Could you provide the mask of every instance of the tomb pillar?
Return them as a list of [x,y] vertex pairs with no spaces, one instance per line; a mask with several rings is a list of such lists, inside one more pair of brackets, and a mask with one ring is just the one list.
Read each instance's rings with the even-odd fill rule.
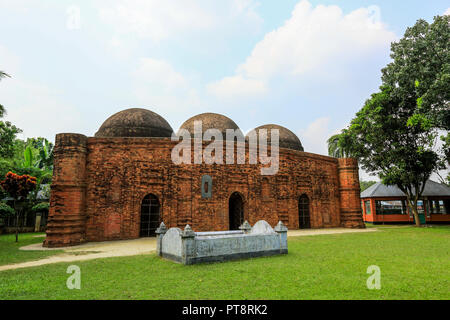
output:
[[280,253],[284,253],[284,254],[288,253],[287,240],[287,233],[288,229],[282,222],[280,220],[274,229],[275,232],[278,233],[280,241]]
[[157,255],[161,256],[162,254],[162,239],[167,231],[167,227],[165,225],[162,221],[160,225],[155,232],[157,236],[157,250],[156,248]]
[[195,241],[195,233],[188,224],[186,226],[181,236],[182,240],[182,246],[181,259],[183,264],[190,264],[192,263],[192,259],[194,258],[196,254]]

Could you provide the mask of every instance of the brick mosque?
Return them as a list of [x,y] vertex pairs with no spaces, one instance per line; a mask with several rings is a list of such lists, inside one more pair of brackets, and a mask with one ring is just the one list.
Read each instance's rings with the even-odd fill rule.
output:
[[[150,110],[134,108],[115,113],[103,123],[94,137],[71,133],[56,134],[54,154],[54,170],[51,188],[50,210],[44,246],[53,247],[76,245],[84,242],[126,239],[152,236],[162,220],[169,227],[182,227],[189,224],[194,231],[236,230],[245,219],[252,225],[262,218],[274,227],[280,219],[289,229],[342,227],[364,228],[361,210],[357,160],[350,158],[341,159],[305,152],[297,136],[286,128],[275,125],[265,125],[255,129],[279,130],[279,171],[273,175],[261,175],[261,164],[205,164],[175,164],[171,159],[172,149],[179,143],[170,139],[173,131],[167,120]],[[195,121],[202,121],[202,131],[213,128],[225,133],[226,129],[239,129],[235,122],[221,114],[205,113],[189,118],[181,127],[191,132]],[[245,157],[249,157],[249,142],[245,141]],[[209,144],[204,141],[200,144],[204,147]]]

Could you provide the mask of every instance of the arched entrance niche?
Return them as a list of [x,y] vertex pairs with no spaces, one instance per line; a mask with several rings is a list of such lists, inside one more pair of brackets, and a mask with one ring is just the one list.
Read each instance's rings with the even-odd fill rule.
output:
[[311,228],[310,221],[310,205],[308,195],[304,194],[299,197],[298,207],[299,217],[299,228],[302,229],[307,229]]
[[159,227],[160,221],[160,203],[157,197],[153,194],[147,194],[143,199],[141,205],[140,231],[140,237],[148,237],[155,236],[155,230]]
[[239,230],[239,228],[244,221],[244,201],[242,197],[239,192],[236,192],[232,193],[229,199],[229,230]]

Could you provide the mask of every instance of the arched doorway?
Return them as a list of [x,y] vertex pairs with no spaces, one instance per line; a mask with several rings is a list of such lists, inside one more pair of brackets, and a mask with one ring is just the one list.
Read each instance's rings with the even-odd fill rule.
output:
[[299,213],[299,228],[302,229],[306,229],[311,228],[310,223],[310,216],[309,199],[307,195],[304,194],[300,196],[299,201],[298,207]]
[[159,227],[160,221],[160,204],[158,199],[154,194],[149,194],[143,198],[141,206],[140,232],[140,237],[148,237],[155,236],[155,230]]
[[244,221],[244,219],[243,200],[241,196],[238,192],[235,192],[230,196],[229,201],[229,230],[239,230],[239,228]]

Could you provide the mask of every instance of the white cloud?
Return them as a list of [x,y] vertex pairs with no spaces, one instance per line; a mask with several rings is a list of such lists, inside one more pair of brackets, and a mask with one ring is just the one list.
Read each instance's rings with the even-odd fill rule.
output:
[[0,70],[5,72],[9,74],[13,74],[17,73],[20,67],[20,60],[17,56],[13,54],[8,50],[4,47],[0,45],[0,59],[1,63]]
[[444,15],[450,15],[450,8],[449,8],[445,11]]
[[145,81],[149,85],[156,85],[161,86],[162,89],[166,91],[184,87],[187,85],[186,81],[182,75],[176,71],[174,69],[167,61],[163,60],[156,59],[150,58],[141,58],[138,68],[134,73],[135,76]]
[[8,1],[0,0],[0,10],[7,10],[22,13],[29,12],[42,5],[43,4],[35,1],[23,0],[18,0]]
[[104,21],[116,26],[116,30],[120,33],[133,33],[144,38],[150,38],[156,40],[160,40],[167,37],[173,32],[181,31],[186,28],[191,29],[208,28],[213,22],[212,17],[193,1],[188,0],[181,2],[169,1],[143,0],[128,0],[126,1],[117,1],[111,5],[109,1],[105,6],[100,7],[100,18]]
[[216,82],[211,83],[207,85],[207,90],[216,96],[221,98],[241,96],[250,95],[262,94],[266,92],[266,87],[264,82],[259,80],[253,79],[246,79],[241,75],[238,75],[230,77],[226,77]]
[[138,103],[163,115],[169,115],[176,120],[181,117],[185,117],[192,113],[201,103],[196,88],[189,84],[195,82],[190,77],[186,77],[179,72],[175,70],[171,64],[164,60],[149,58],[141,58],[137,67],[132,74],[133,80],[134,94]]
[[323,117],[317,119],[310,123],[306,129],[300,131],[298,135],[306,152],[308,152],[326,155],[328,154],[327,149],[327,144],[326,142],[330,136],[338,132],[333,132],[329,127],[330,121],[330,117]]
[[55,91],[44,85],[26,82],[21,79],[10,79],[7,84],[1,86],[5,88],[0,89],[9,99],[1,100],[7,110],[6,120],[10,121],[15,125],[23,130],[22,138],[43,136],[53,141],[56,134],[62,132],[79,132],[83,128],[82,117],[79,111],[61,98],[62,92]]
[[116,33],[123,35],[131,34],[142,38],[146,38],[157,41],[188,31],[209,30],[221,25],[224,25],[226,21],[234,20],[239,18],[243,24],[261,24],[262,20],[255,11],[257,4],[252,0],[241,0],[212,2],[204,0],[200,1],[190,0],[177,1],[173,0],[160,1],[156,0],[117,0],[111,3],[111,1],[99,0],[96,3],[100,18],[104,22],[114,27]]
[[65,101],[61,98],[64,93],[50,88],[47,85],[26,79],[21,69],[21,63],[19,58],[11,52],[0,46],[0,60],[5,68],[4,72],[10,73],[11,77],[1,80],[0,91],[1,103],[5,108],[7,112],[5,120],[9,121],[22,130],[21,138],[34,137],[45,137],[53,141],[56,133],[63,132],[79,132],[83,125],[79,111],[69,102]]
[[[283,26],[269,33],[256,45],[246,61],[237,68],[236,75],[217,82],[213,85],[214,91],[220,93],[227,92],[231,95],[234,95],[232,78],[238,78],[241,83],[249,80],[252,84],[256,81],[268,83],[273,78],[279,76],[295,77],[315,74],[325,77],[330,70],[348,69],[347,64],[357,59],[363,59],[375,52],[388,50],[390,42],[395,39],[395,35],[386,29],[379,19],[379,8],[375,6],[358,9],[345,15],[338,6],[325,6],[321,5],[314,7],[305,0],[298,3],[293,11],[290,19],[285,22]],[[221,91],[218,87],[219,83],[225,87]],[[236,88],[237,92],[242,92],[242,88]]]
[[232,6],[232,12],[233,12],[232,16],[237,17],[242,17],[244,21],[254,26],[259,27],[263,22],[263,20],[256,11],[255,9],[260,5],[259,2],[255,2],[254,0],[235,0],[231,2]]

